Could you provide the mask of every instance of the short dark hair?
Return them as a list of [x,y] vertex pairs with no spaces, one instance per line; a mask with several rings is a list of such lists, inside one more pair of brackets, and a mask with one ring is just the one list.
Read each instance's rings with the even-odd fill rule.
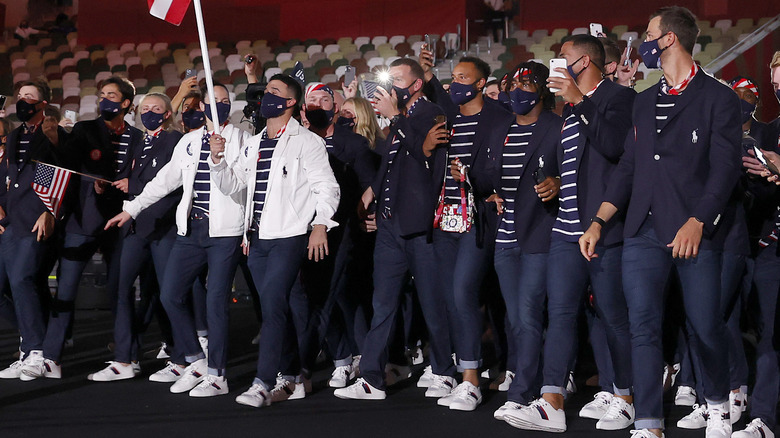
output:
[[418,62],[411,58],[399,58],[391,63],[389,67],[396,67],[404,65],[410,67],[411,73],[415,78],[424,80],[424,72],[422,68]]
[[602,37],[598,38],[601,42],[604,48],[605,54],[605,65],[614,62],[619,62],[621,58],[622,54],[617,42],[616,42],[610,38]]
[[692,54],[699,32],[699,28],[696,22],[696,17],[689,9],[679,6],[669,6],[658,9],[650,17],[651,20],[656,17],[660,17],[660,30],[664,35],[669,32],[674,33],[682,46],[689,54]]
[[490,66],[483,60],[479,58],[475,57],[468,56],[460,59],[459,63],[470,63],[474,65],[481,75],[480,79],[486,79],[490,76],[491,70]]
[[[204,104],[209,103],[204,99],[208,94],[208,89],[206,84],[204,83],[200,90],[200,97]],[[218,81],[213,80],[212,83],[214,87],[219,87],[223,88],[228,95],[230,93],[228,89],[225,85]]]
[[35,80],[30,80],[22,81],[17,84],[15,88],[17,93],[22,87],[29,86],[34,86],[38,90],[39,96],[41,101],[45,101],[49,102],[51,99],[51,89],[47,81],[43,79],[39,79]]
[[499,86],[500,89],[500,82],[498,79],[494,79],[489,81],[485,84],[485,88],[486,88],[493,85]]
[[537,86],[537,88],[544,110],[551,110],[555,108],[555,96],[549,89],[547,86],[547,79],[549,76],[549,68],[542,64],[534,61],[527,61],[517,65],[514,69],[510,71],[510,75],[505,86],[505,90],[502,90],[508,93],[512,85],[512,80],[509,78],[513,78],[515,73],[516,73],[522,69],[526,69],[530,70],[530,81]]
[[134,99],[136,90],[134,85],[129,79],[118,76],[112,76],[102,81],[99,85],[98,90],[102,90],[106,85],[113,84],[117,86],[122,96],[122,100],[128,100],[132,103],[125,109],[125,113],[129,112],[132,107],[133,99]]
[[595,64],[602,72],[605,64],[605,53],[604,46],[598,38],[585,34],[579,34],[577,35],[573,35],[564,40],[564,42],[571,42],[575,48],[582,50],[590,57],[591,62]]
[[269,83],[274,80],[277,80],[283,83],[290,89],[293,91],[293,97],[296,102],[293,108],[293,117],[298,119],[300,115],[300,109],[302,105],[303,95],[303,90],[299,82],[291,76],[280,73],[274,75],[269,79]]

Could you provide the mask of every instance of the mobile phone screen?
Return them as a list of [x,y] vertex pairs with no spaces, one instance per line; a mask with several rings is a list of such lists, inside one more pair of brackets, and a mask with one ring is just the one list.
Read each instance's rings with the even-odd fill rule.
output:
[[344,86],[348,86],[354,82],[355,78],[355,71],[353,67],[349,66],[346,69],[345,73]]
[[775,175],[780,175],[780,171],[774,164],[767,160],[762,151],[757,147],[753,145],[753,150],[757,159],[772,173]]

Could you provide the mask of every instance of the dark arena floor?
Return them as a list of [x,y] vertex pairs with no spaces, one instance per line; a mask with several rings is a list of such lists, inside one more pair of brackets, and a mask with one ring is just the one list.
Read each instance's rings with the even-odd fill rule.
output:
[[[424,391],[414,385],[422,370],[422,364],[413,368],[413,377],[390,388],[386,401],[348,401],[335,398],[327,384],[332,368],[323,363],[314,375],[312,393],[303,400],[283,402],[261,409],[255,409],[237,404],[233,399],[251,385],[258,351],[250,342],[257,332],[257,324],[250,305],[239,303],[231,308],[230,358],[228,372],[230,395],[203,399],[171,394],[167,384],[152,383],[147,380],[148,375],[165,365],[162,360],[148,359],[142,362],[143,374],[134,380],[100,383],[88,381],[86,375],[102,368],[103,362],[113,358],[107,347],[112,335],[112,319],[109,310],[77,310],[73,348],[66,349],[61,380],[44,379],[28,382],[13,380],[0,381],[0,438],[42,436],[88,437],[157,436],[188,437],[236,435],[301,437],[308,436],[346,436],[361,434],[371,437],[485,437],[550,436],[540,432],[520,431],[492,417],[493,411],[505,402],[505,394],[487,390],[488,381],[483,379],[484,403],[474,412],[452,412],[423,397]],[[628,431],[607,432],[595,430],[595,421],[577,418],[577,411],[590,400],[597,389],[584,386],[585,376],[578,376],[577,382],[580,389],[572,398],[567,408],[568,437],[629,437]],[[704,431],[686,431],[673,426],[678,419],[690,412],[690,408],[676,407],[668,402],[667,437],[704,437]],[[12,354],[18,346],[18,336],[11,329],[3,328],[0,332],[0,356],[3,368],[13,361]],[[148,350],[155,347],[158,332],[155,324],[146,339]]]

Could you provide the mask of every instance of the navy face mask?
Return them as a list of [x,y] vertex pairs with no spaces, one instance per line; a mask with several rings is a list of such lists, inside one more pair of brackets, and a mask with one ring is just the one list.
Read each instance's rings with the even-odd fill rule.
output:
[[397,100],[397,106],[400,111],[405,109],[407,104],[411,98],[412,93],[409,89],[416,83],[416,79],[410,86],[406,88],[402,88],[395,86],[392,87],[396,94]]
[[475,98],[478,92],[475,87],[475,86],[478,81],[471,84],[464,84],[456,82],[452,82],[450,85],[449,94],[452,100],[455,104],[460,106],[469,102]]
[[356,125],[355,118],[353,117],[347,117],[341,116],[336,120],[336,125],[346,128],[351,130]]
[[[217,102],[216,105],[217,114],[219,121],[218,125],[221,125],[228,120],[230,113],[231,105],[226,103],[221,102]],[[208,119],[211,120],[211,112],[210,105],[206,103],[205,108],[205,114]]]
[[661,49],[658,43],[660,39],[666,35],[664,35],[654,40],[646,41],[640,44],[639,53],[646,67],[654,69],[660,68],[660,64],[659,62],[661,53],[667,48]]
[[266,119],[278,117],[283,114],[287,107],[287,98],[282,97],[269,93],[265,93],[261,100],[261,115]]
[[526,91],[519,88],[517,88],[509,93],[512,111],[516,114],[521,115],[526,115],[538,103],[539,95],[538,93]]
[[182,112],[182,121],[187,129],[197,129],[201,127],[205,124],[205,116],[204,112],[193,108],[186,111]]
[[334,115],[334,110],[325,110],[321,108],[312,107],[306,109],[306,118],[314,129],[322,130],[327,128],[331,123],[333,119]]
[[16,103],[16,114],[18,119],[22,122],[26,122],[30,120],[39,112],[36,107],[41,101],[36,101],[33,103],[28,102],[24,99],[19,99]]
[[114,102],[104,97],[99,103],[99,108],[101,116],[105,120],[110,121],[114,119],[121,114],[121,102]]
[[573,69],[573,65],[580,61],[583,57],[584,56],[579,57],[576,61],[569,65],[567,65],[567,70],[570,75],[575,82],[580,74],[584,71],[584,68],[580,70],[581,71],[575,73]]
[[141,114],[141,120],[143,125],[146,129],[150,131],[154,131],[161,126],[165,119],[165,114],[156,113],[152,111],[148,111]]
[[511,99],[510,94],[504,91],[499,92],[499,93],[497,101],[506,109],[511,112],[512,110]]
[[745,123],[752,118],[754,112],[757,106],[748,102],[744,100],[740,99],[741,111],[741,123]]

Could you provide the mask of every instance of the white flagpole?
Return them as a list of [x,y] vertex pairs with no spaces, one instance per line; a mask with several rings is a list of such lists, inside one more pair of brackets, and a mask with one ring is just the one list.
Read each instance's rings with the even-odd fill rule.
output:
[[193,0],[193,3],[195,12],[203,63],[207,88],[209,97],[208,102],[210,106],[211,118],[215,133],[221,133],[221,125],[217,113],[216,100],[214,94],[214,88],[208,48],[203,19],[200,0]]

